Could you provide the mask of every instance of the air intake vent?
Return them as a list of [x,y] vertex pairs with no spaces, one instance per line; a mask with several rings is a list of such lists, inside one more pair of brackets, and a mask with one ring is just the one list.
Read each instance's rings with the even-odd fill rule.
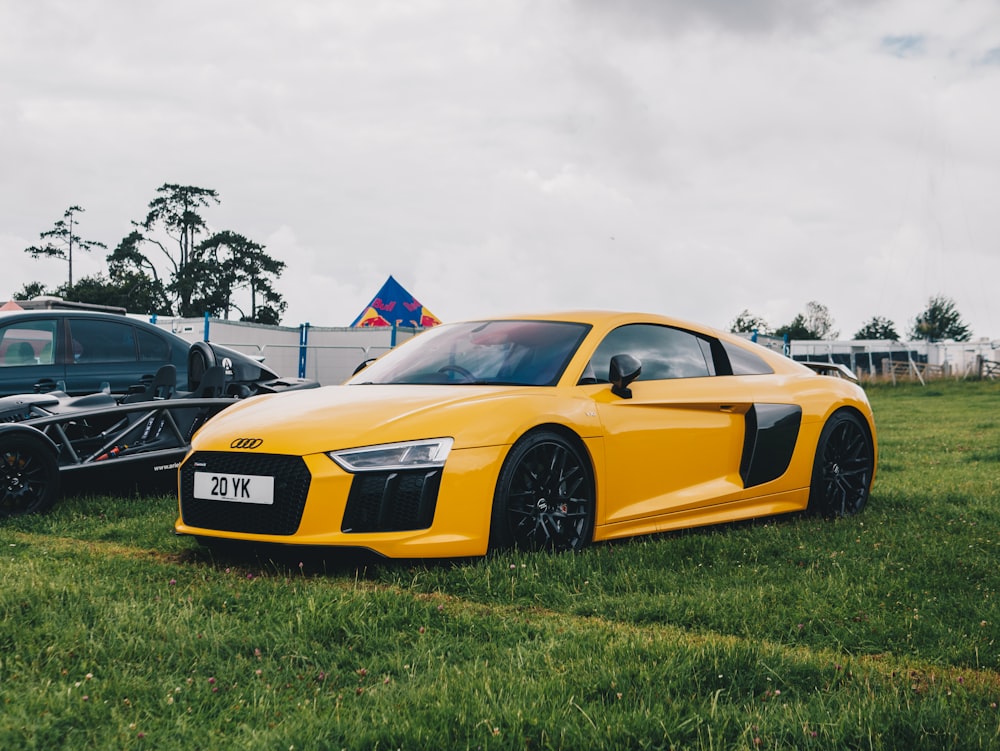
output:
[[440,481],[441,469],[360,473],[353,479],[341,530],[346,533],[404,531],[430,528],[433,521]]

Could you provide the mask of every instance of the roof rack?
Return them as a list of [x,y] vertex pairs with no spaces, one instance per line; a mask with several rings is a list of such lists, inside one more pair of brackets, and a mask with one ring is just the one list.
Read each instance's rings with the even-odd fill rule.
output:
[[41,296],[28,300],[16,300],[17,304],[25,310],[40,310],[61,309],[84,310],[118,314],[125,315],[127,312],[125,308],[115,306],[69,301],[53,296]]

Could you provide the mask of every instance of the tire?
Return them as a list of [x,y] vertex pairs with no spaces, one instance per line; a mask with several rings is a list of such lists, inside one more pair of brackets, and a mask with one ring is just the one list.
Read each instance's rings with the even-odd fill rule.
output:
[[206,371],[217,364],[215,352],[207,342],[195,342],[189,351],[188,358],[188,390],[193,392],[197,390]]
[[824,426],[819,438],[812,475],[808,505],[809,512],[829,518],[849,516],[861,512],[867,503],[874,472],[874,450],[871,436],[864,421],[852,411],[840,410],[832,415]]
[[0,437],[0,517],[47,512],[54,504],[58,494],[59,474],[58,462],[51,448],[41,439],[31,435],[21,435]]
[[593,475],[588,458],[572,443],[555,431],[539,431],[525,436],[515,444],[504,463],[499,476],[494,497],[491,522],[490,549],[546,550],[556,552],[581,549],[592,540],[595,511],[595,495]]

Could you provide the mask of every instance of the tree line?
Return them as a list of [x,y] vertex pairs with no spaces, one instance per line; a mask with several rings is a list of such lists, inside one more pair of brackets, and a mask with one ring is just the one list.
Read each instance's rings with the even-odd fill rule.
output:
[[[735,333],[756,333],[762,336],[786,337],[790,340],[833,340],[838,338],[840,332],[834,329],[834,322],[827,307],[813,300],[806,304],[806,312],[798,314],[789,324],[772,329],[763,318],[745,309],[730,323],[730,330]],[[930,296],[925,309],[917,314],[907,332],[909,340],[943,341],[948,339],[960,342],[968,341],[973,333],[962,318],[953,299],[940,294]],[[882,340],[897,341],[901,339],[894,322],[886,317],[875,315],[853,335],[853,340]]]
[[[107,256],[107,274],[98,274],[73,281],[73,254],[108,248],[101,242],[83,239],[77,232],[82,207],[71,205],[51,229],[40,233],[41,244],[24,249],[34,257],[64,260],[68,265],[68,282],[50,290],[38,282],[27,282],[15,296],[22,300],[42,295],[54,295],[79,302],[118,306],[133,311],[194,318],[207,311],[227,320],[233,312],[242,320],[277,325],[288,304],[273,286],[287,264],[266,254],[265,247],[232,230],[211,231],[201,212],[221,202],[216,190],[168,183],[158,187],[143,222],[131,221],[132,229]],[[839,335],[827,307],[812,300],[790,323],[772,329],[764,318],[745,309],[730,323],[730,331],[798,340],[835,340]],[[909,339],[969,341],[972,332],[963,321],[953,300],[943,295],[933,295],[908,330]],[[900,340],[894,321],[876,314],[853,335],[855,340]],[[166,264],[167,273],[161,276],[159,264]],[[249,304],[237,304],[249,294]]]
[[131,221],[132,229],[106,257],[108,271],[73,281],[73,254],[108,248],[104,243],[84,239],[78,234],[79,216],[85,209],[72,204],[50,230],[39,233],[41,243],[25,249],[32,257],[63,260],[68,266],[67,282],[50,290],[38,282],[27,282],[16,295],[21,300],[43,295],[54,295],[79,302],[111,305],[152,314],[195,317],[207,312],[228,319],[234,314],[243,320],[277,325],[288,304],[273,286],[287,264],[266,254],[264,246],[233,230],[211,231],[203,215],[206,209],[221,202],[217,192],[211,189],[167,183],[158,188],[143,221]]

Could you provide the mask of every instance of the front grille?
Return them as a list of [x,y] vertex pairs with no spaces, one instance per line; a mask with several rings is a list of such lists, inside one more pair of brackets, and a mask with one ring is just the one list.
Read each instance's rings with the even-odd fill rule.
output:
[[[279,535],[293,535],[299,527],[310,485],[311,476],[302,457],[284,455],[217,452],[198,452],[188,459],[181,470],[180,483],[180,509],[184,523],[194,527],[223,531]],[[263,505],[213,500],[194,499],[194,471],[224,474],[261,475],[274,477],[274,504]]]
[[384,532],[426,529],[432,525],[440,483],[441,469],[358,473],[353,480],[342,525],[342,531],[346,533]]

